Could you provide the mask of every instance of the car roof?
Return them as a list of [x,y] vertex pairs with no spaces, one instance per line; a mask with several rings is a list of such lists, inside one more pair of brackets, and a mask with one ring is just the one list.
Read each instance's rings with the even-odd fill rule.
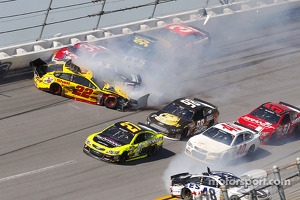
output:
[[282,104],[278,103],[270,102],[268,102],[263,104],[259,107],[263,107],[274,112],[279,115],[281,115],[287,112],[288,111],[292,110],[290,109],[286,106]]
[[128,121],[119,121],[121,122],[117,122],[113,125],[119,128],[125,129],[133,134],[133,135],[138,133],[142,131],[149,130],[147,129],[146,129],[143,127]]
[[219,123],[215,125],[214,126],[214,127],[224,131],[233,135],[237,135],[242,132],[248,131],[249,132],[254,132],[248,128],[245,127],[237,123],[231,122],[222,122],[224,123]]
[[[204,102],[205,101],[200,101],[196,99],[192,99],[186,98],[182,97],[184,98],[179,98],[173,101],[172,103],[175,103],[181,106],[189,109],[195,111],[199,110],[203,108],[208,108],[206,107],[213,109],[215,109],[215,107],[214,107],[208,103]],[[195,104],[192,105],[196,107],[192,107],[182,102],[184,100],[186,100],[197,103]]]

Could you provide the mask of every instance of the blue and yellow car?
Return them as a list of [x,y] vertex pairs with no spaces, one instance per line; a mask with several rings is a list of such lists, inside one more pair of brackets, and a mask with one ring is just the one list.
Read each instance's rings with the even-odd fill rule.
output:
[[83,152],[92,157],[102,161],[118,163],[122,163],[127,161],[134,160],[147,157],[155,154],[162,148],[164,140],[163,139],[163,135],[145,124],[141,123],[135,124],[131,122],[126,121],[122,121],[111,125],[102,131],[94,133],[87,137],[83,148]]
[[72,60],[57,62],[48,64],[40,58],[30,62],[30,66],[32,66],[34,74],[34,83],[37,88],[51,93],[56,95],[60,95],[80,101],[106,106],[107,108],[123,110],[134,110],[146,106],[148,97],[150,95],[145,95],[137,100],[130,98],[124,88],[120,85],[112,84],[96,78],[91,71],[81,68],[72,62]]

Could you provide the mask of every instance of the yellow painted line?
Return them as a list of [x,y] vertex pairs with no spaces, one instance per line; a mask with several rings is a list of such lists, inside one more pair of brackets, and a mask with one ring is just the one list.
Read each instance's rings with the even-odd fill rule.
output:
[[153,199],[155,200],[178,200],[178,198],[173,197],[170,195],[166,195],[168,196],[164,196]]

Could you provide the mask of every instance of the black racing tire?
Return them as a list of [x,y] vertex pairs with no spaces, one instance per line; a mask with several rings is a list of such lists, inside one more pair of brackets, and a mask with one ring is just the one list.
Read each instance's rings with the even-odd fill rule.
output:
[[273,133],[270,138],[268,142],[268,144],[276,144],[277,140],[276,139],[276,133]]
[[300,125],[297,125],[294,130],[293,133],[294,138],[296,139],[300,139]]
[[187,188],[182,188],[181,193],[181,198],[185,200],[192,200],[193,196],[191,190]]
[[248,149],[247,154],[248,157],[252,157],[254,155],[255,151],[255,145],[254,144]]
[[150,157],[156,154],[157,150],[157,145],[152,145],[154,146],[150,146],[148,149],[148,150],[147,154],[149,158]]
[[116,97],[114,96],[109,96],[104,99],[104,104],[106,107],[111,109],[116,108],[118,101]]
[[182,131],[181,138],[179,139],[187,138],[188,132],[188,128],[186,128]]
[[62,91],[62,87],[58,84],[57,83],[53,83],[52,85],[51,83],[50,89],[50,93],[54,94],[55,95],[61,95]]
[[120,164],[125,163],[128,158],[128,153],[127,152],[123,152],[121,156],[120,155],[118,163]]
[[212,127],[215,123],[215,121],[213,120],[211,120],[208,125],[207,128],[208,128]]

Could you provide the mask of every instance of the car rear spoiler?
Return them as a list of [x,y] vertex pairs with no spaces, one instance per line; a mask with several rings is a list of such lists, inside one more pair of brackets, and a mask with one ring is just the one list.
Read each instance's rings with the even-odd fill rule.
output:
[[212,107],[216,109],[217,107],[217,106],[213,104],[203,100],[202,99],[194,98],[194,100],[204,104],[208,104],[207,105]]
[[190,173],[186,172],[185,173],[181,173],[173,175],[170,177],[171,180],[176,179],[183,179],[188,178],[192,175]]
[[29,63],[30,65],[33,69],[34,73],[40,77],[41,77],[46,74],[47,63],[40,58],[39,58],[35,60],[34,60]]
[[157,129],[144,123],[140,122],[138,122],[138,125],[148,130],[149,130],[153,131],[157,133],[161,133],[162,132]]
[[300,108],[297,107],[287,103],[279,101],[281,102],[278,103],[288,107],[293,110],[298,111],[296,112],[300,112]]
[[258,134],[260,131],[256,130],[244,125],[237,122],[235,122],[233,123],[239,126],[243,126],[242,127],[250,130]]

